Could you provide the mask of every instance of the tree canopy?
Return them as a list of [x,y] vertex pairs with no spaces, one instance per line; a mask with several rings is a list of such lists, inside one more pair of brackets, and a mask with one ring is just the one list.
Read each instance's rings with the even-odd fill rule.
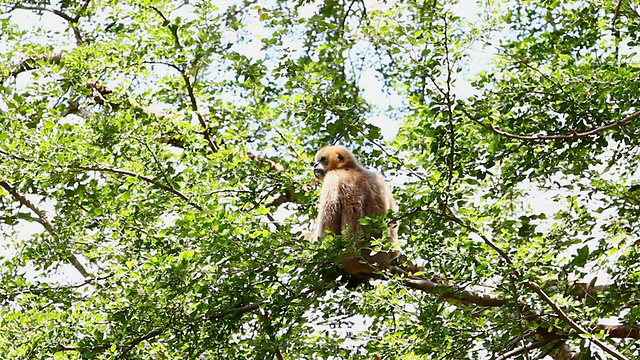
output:
[[[257,0],[220,1],[120,0],[3,0],[0,11],[0,359],[31,359],[632,359],[640,357],[640,184],[639,180],[640,6],[635,0],[562,1],[471,1]],[[398,223],[404,255],[422,269],[416,274],[393,268],[385,277],[353,290],[322,278],[344,244],[310,239],[303,234],[314,229],[319,188],[310,165],[317,148],[336,143],[349,147],[363,165],[385,174],[400,208],[389,216]]]

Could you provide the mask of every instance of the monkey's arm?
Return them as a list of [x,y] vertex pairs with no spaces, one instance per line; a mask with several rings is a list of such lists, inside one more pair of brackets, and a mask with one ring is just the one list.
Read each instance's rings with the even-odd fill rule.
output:
[[318,217],[316,235],[319,240],[324,237],[329,233],[336,235],[341,235],[341,220],[342,206],[339,200],[339,184],[326,178],[321,195]]

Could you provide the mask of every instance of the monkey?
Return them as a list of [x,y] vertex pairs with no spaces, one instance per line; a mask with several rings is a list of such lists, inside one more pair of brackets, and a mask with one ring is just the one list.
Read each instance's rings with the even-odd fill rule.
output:
[[366,169],[358,163],[352,152],[343,146],[327,146],[320,149],[317,153],[314,160],[314,175],[322,184],[318,210],[317,226],[315,236],[319,240],[329,235],[340,236],[352,236],[357,239],[355,246],[360,256],[345,256],[338,261],[343,265],[345,273],[355,278],[347,284],[347,288],[353,288],[371,278],[381,278],[379,271],[388,269],[392,261],[400,256],[400,252],[395,248],[397,244],[397,228],[395,224],[390,224],[386,230],[386,234],[391,244],[391,250],[381,250],[374,254],[369,244],[371,240],[383,236],[380,231],[371,231],[362,225],[359,220],[364,217],[372,215],[382,215],[391,209],[396,210],[395,201],[383,178],[379,173]]

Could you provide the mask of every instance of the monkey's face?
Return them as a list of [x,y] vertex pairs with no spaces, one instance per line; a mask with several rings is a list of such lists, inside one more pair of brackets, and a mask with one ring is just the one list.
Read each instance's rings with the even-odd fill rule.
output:
[[337,146],[330,146],[321,149],[316,155],[314,163],[314,175],[318,180],[323,181],[327,173],[332,170],[337,169],[345,168],[347,165],[346,160],[345,162],[346,157],[342,148]]
[[317,179],[321,181],[323,180],[328,170],[329,160],[326,156],[319,156],[321,157],[316,156],[316,159],[314,163],[314,174]]

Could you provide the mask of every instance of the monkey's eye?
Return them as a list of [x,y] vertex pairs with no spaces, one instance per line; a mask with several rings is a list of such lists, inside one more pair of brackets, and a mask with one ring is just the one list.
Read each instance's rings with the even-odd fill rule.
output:
[[324,155],[323,157],[321,157],[319,161],[322,163],[324,163],[328,160],[327,159]]

